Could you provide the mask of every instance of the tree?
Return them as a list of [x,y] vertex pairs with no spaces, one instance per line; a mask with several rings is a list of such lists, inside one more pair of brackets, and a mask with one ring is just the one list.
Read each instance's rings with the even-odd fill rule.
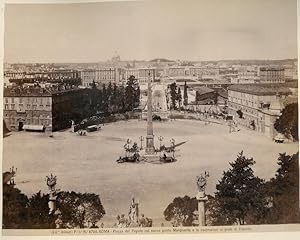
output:
[[127,84],[125,90],[126,97],[127,109],[128,111],[132,111],[135,107],[139,106],[139,90],[139,85],[137,79],[134,77],[136,76],[131,75],[128,79]]
[[112,107],[111,105],[112,112],[116,112],[118,109],[119,108],[117,100],[118,98],[118,88],[115,82],[113,85],[113,89],[111,99],[111,103]]
[[48,194],[41,194],[41,190],[39,192],[35,194],[30,198],[27,206],[28,216],[27,227],[33,229],[44,229],[55,228],[55,216],[51,215],[49,215],[49,210],[48,206],[49,196]]
[[[28,202],[28,200],[27,196],[22,193],[19,189],[14,187],[14,185],[8,184],[6,183],[8,182],[3,181],[3,216],[2,214],[3,218],[2,226],[4,229],[17,228],[26,228],[27,216],[27,210],[26,206]],[[8,172],[4,173],[3,172],[3,177],[8,174],[6,173]]]
[[98,195],[91,193],[77,193],[73,192],[60,192],[57,199],[57,206],[60,210],[62,214],[63,228],[74,228],[78,227],[82,228],[87,227],[89,223],[94,224],[100,220],[104,215],[105,211]]
[[118,89],[117,103],[119,108],[119,112],[120,110],[123,114],[126,110],[126,99],[125,90],[124,86],[120,86]]
[[[55,228],[55,221],[58,217],[55,215],[49,215],[49,209],[48,204],[50,195],[39,192],[35,194],[28,200],[27,196],[21,193],[19,189],[15,188],[13,184],[8,184],[3,180],[3,228],[8,229],[17,229],[21,228],[36,229],[44,229]],[[105,212],[100,199],[98,195],[91,193],[59,192],[56,202],[57,208],[61,211],[63,224],[62,228],[88,227],[89,223],[94,224],[95,225],[103,216]],[[7,176],[6,172],[3,177]]]
[[140,87],[138,84],[135,94],[135,105],[136,107],[140,105]]
[[178,87],[177,98],[179,109],[181,106],[182,98],[181,91],[180,87]]
[[95,113],[94,112],[96,111],[98,103],[98,89],[97,89],[95,81],[93,80],[94,81],[90,84],[91,86],[91,105],[90,107],[92,111],[93,112],[88,115]]
[[95,81],[93,80],[91,84],[90,82],[90,85],[92,89],[96,89],[97,88],[96,85]]
[[177,108],[176,104],[177,98],[177,86],[175,82],[169,85],[170,91],[171,104],[170,107],[171,109],[176,110]]
[[107,89],[108,103],[110,106],[112,104],[111,100],[113,92],[113,87],[111,82],[109,82]]
[[102,110],[106,113],[108,113],[108,106],[109,104],[107,91],[106,86],[107,85],[103,84],[102,91]]
[[187,87],[188,89],[187,84],[185,80],[184,90],[184,94],[183,99],[184,97],[184,103],[183,101],[184,106],[187,106],[188,104],[188,100]]
[[298,103],[293,103],[288,105],[282,110],[281,115],[274,123],[274,127],[278,132],[283,134],[284,135],[288,138],[293,137],[293,139],[298,141]]
[[220,203],[213,197],[209,195],[208,196],[208,200],[205,207],[206,209],[206,225],[211,226],[216,226],[232,224],[235,220],[233,216],[231,219],[228,219],[228,216],[226,216],[220,213]]
[[176,227],[179,226],[192,226],[194,221],[196,217],[195,212],[198,208],[198,203],[196,199],[197,198],[191,198],[188,196],[184,196],[183,198],[179,197],[176,197],[173,201],[173,202],[168,205],[164,212],[164,216],[167,221],[172,221],[172,225]]
[[261,179],[255,176],[251,167],[256,163],[252,158],[246,158],[241,151],[233,163],[230,163],[231,169],[223,173],[223,177],[216,186],[217,191],[215,195],[216,200],[218,203],[218,209],[219,215],[226,221],[222,224],[228,225],[236,223],[241,224],[245,224],[247,219],[247,224],[258,223],[264,214],[266,204],[264,196],[261,191],[264,181]]
[[280,153],[278,159],[278,163],[279,167],[274,177],[270,181],[266,183],[268,187],[267,191],[269,199],[271,199],[271,212],[270,223],[274,224],[278,223],[279,224],[294,223],[298,222],[299,206],[299,153],[295,154],[291,156],[284,153]]
[[103,111],[103,90],[101,89],[96,89],[98,90],[97,94],[98,92],[97,97],[97,110]]

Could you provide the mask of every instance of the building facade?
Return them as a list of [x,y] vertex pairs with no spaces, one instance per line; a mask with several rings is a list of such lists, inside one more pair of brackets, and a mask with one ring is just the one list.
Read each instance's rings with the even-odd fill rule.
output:
[[108,68],[106,69],[98,69],[82,70],[81,73],[82,85],[86,87],[89,87],[93,81],[98,85],[107,84],[110,82],[118,84],[120,83],[120,70],[116,68]]
[[139,84],[143,85],[147,84],[148,78],[150,77],[151,79],[160,77],[159,76],[159,72],[158,69],[154,68],[138,68],[134,69],[126,69],[124,70],[125,74],[124,75],[124,83],[126,83],[127,79],[131,76],[133,76],[138,80]]
[[281,85],[263,84],[243,84],[241,85],[233,85],[228,87],[228,108],[229,114],[232,114],[239,124],[252,129],[263,133],[267,136],[274,137],[276,132],[273,126],[276,118],[280,116],[280,113],[284,106],[282,103],[287,97],[292,94],[290,89]]
[[17,87],[12,87],[4,88],[4,120],[8,129],[12,131],[21,131],[25,129],[34,130],[38,128],[41,130],[43,129],[47,131],[55,131],[69,127],[72,120],[83,118],[77,114],[79,113],[84,114],[83,110],[85,105],[88,105],[89,100],[89,96],[85,89],[58,86],[54,86],[45,88],[38,86]]
[[284,68],[278,67],[260,67],[259,70],[259,82],[262,83],[281,83],[285,82],[285,72]]
[[80,72],[76,71],[73,71],[65,70],[64,71],[60,71],[38,72],[5,72],[4,74],[4,78],[9,84],[4,85],[6,86],[15,84],[17,85],[21,85],[27,83],[61,83],[65,83],[76,86],[81,85],[81,83]]

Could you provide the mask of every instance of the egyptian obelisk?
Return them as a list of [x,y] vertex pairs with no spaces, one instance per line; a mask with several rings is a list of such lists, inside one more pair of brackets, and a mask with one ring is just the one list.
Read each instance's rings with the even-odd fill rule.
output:
[[[147,155],[151,155],[155,153],[154,142],[153,128],[152,115],[152,94],[151,79],[151,75],[149,70],[148,85],[148,91],[147,96],[148,94],[147,109],[147,130],[146,143],[146,147],[145,151]],[[153,76],[154,78],[154,75]]]

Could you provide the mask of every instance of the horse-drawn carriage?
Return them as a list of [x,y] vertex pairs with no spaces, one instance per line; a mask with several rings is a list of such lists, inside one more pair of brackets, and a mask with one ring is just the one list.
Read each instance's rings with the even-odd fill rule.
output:
[[132,156],[128,156],[122,157],[120,155],[119,159],[116,160],[117,163],[131,162],[132,163],[140,162],[140,155],[138,153],[134,153]]

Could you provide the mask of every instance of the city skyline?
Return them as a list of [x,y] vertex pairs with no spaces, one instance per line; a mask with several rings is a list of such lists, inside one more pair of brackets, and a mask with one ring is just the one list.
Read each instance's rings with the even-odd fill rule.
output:
[[267,60],[292,59],[297,58],[297,11],[295,0],[285,1],[248,1],[232,0],[224,2],[219,0],[207,1],[185,1],[159,1],[111,2],[76,4],[30,4],[25,5],[15,4],[6,5],[5,12],[5,34],[4,62],[11,63],[77,63],[105,61],[111,59],[115,51],[121,56],[121,60],[149,60],[159,57],[173,60],[177,59],[195,61],[250,60],[248,59]]

